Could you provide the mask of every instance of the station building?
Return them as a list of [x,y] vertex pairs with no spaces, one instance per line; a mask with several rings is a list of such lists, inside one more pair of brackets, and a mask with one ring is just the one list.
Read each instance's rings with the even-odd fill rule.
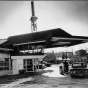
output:
[[[0,46],[0,76],[10,74],[12,74],[11,65],[11,59],[9,51],[10,51],[14,50],[7,47]],[[0,39],[0,44],[4,43],[4,42],[8,40],[4,39]]]
[[43,31],[31,33],[19,35],[13,36],[8,37],[6,41],[2,42],[0,45],[0,76],[2,75],[15,74],[19,74],[19,71],[24,70],[26,72],[34,72],[39,70],[39,64],[41,60],[42,62],[42,59],[46,56],[44,52],[44,49],[58,47],[63,47],[68,46],[66,47],[72,46],[74,45],[88,42],[88,37],[84,36],[74,36],[66,32],[60,28],[55,28],[57,29],[54,29]]

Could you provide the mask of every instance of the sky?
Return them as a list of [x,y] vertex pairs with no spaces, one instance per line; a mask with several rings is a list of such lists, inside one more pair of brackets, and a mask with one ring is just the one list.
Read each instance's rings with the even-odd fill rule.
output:
[[[37,23],[37,31],[42,31],[56,28],[60,28],[73,35],[80,36],[88,36],[88,1],[34,1],[35,11],[35,16],[39,17],[38,18]],[[0,39],[8,38],[10,36],[18,35],[22,34],[31,33],[31,23],[30,19],[32,14],[31,13],[31,1],[0,1]],[[88,47],[88,44],[83,44],[78,46],[80,50],[82,48]],[[75,48],[69,48],[72,50]],[[60,47],[59,49],[61,50]]]

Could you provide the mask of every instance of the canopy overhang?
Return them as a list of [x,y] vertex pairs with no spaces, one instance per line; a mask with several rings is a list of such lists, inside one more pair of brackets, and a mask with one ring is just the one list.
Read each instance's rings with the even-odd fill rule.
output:
[[81,38],[75,37],[76,38],[72,37],[67,37],[69,38],[63,37],[52,37],[51,39],[39,41],[31,42],[23,43],[17,44],[13,44],[13,46],[26,45],[24,44],[35,45],[42,45],[47,46],[44,48],[48,48],[61,47],[67,47],[75,45],[84,43],[88,42],[88,41],[87,37],[85,40],[85,38]]
[[86,36],[74,36],[70,34],[59,28],[55,29],[53,29],[45,31],[44,31],[33,33],[26,34],[14,36],[9,37],[7,41],[1,45],[8,46],[13,46],[28,45],[42,45],[46,47],[44,48],[48,48],[61,47],[67,46],[67,47],[79,44],[88,42],[88,37]]

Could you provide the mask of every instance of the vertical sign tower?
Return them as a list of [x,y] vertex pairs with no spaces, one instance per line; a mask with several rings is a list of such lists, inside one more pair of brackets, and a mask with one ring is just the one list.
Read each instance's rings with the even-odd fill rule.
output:
[[30,18],[31,22],[31,30],[32,34],[33,32],[37,32],[37,27],[36,20],[38,19],[35,15],[34,7],[34,3],[35,2],[31,1],[31,7],[32,13],[32,17]]

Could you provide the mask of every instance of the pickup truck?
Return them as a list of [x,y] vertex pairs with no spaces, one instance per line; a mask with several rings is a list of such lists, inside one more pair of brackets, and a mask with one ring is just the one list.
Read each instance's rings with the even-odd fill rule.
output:
[[70,76],[73,77],[84,76],[88,77],[88,67],[86,62],[76,62],[72,64],[70,68]]

